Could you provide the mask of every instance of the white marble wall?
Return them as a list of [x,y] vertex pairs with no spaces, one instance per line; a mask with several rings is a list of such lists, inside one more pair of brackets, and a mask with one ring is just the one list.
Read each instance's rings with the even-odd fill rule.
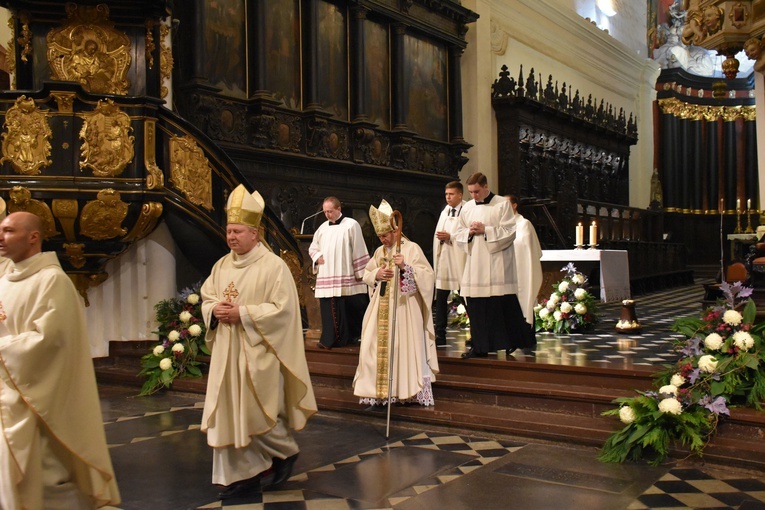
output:
[[[575,10],[577,2],[573,0],[463,0],[463,5],[481,15],[477,23],[470,25],[467,36],[468,46],[462,59],[464,134],[466,140],[473,145],[468,154],[470,159],[460,174],[463,180],[476,171],[481,171],[489,177],[490,185],[496,192],[497,170],[496,124],[491,103],[491,84],[497,78],[502,64],[507,65],[512,75],[516,76],[522,64],[525,76],[532,66],[546,81],[549,74],[562,85],[564,81],[586,98],[590,94],[638,117],[638,144],[632,147],[630,162],[630,206],[648,207],[650,195],[650,179],[653,167],[653,116],[652,103],[655,97],[654,86],[659,73],[659,65],[639,54],[638,49],[627,46],[585,19]],[[645,12],[640,19],[636,6],[623,12],[627,19],[626,24],[642,19],[642,28],[635,31],[645,33]],[[611,20],[616,31],[618,13]]]

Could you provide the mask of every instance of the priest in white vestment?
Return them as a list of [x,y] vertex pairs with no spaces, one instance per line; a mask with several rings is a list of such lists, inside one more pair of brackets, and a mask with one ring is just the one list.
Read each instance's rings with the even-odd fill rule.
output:
[[[13,264],[11,260],[7,258],[0,256],[0,276],[12,270]],[[0,221],[6,217],[7,210],[5,201],[0,196]]]
[[54,252],[41,252],[43,227],[41,219],[28,211],[9,214],[0,224],[0,254],[13,261],[13,270],[0,279],[0,422],[2,429],[0,440],[0,508],[9,510],[26,509],[69,509],[84,510],[119,504],[120,498],[106,442],[95,376],[88,343],[83,301],[70,279],[63,271]]
[[433,242],[433,265],[435,276],[436,297],[435,302],[435,322],[436,346],[446,346],[446,332],[448,312],[448,299],[451,292],[459,290],[461,277],[464,271],[466,253],[455,244],[453,236],[457,229],[460,213],[466,202],[462,199],[463,195],[463,185],[458,181],[448,182],[445,188],[446,205],[439,216]]
[[299,450],[290,430],[300,430],[317,410],[305,356],[297,289],[291,273],[285,262],[260,242],[258,230],[265,204],[257,191],[250,195],[241,184],[230,194],[227,206],[227,242],[232,251],[217,262],[201,288],[203,317],[208,328],[205,339],[212,352],[201,429],[213,450],[213,483],[225,487],[218,497],[225,499],[246,496],[260,491],[262,474],[273,466],[274,476],[269,485],[275,488],[289,478]]
[[510,202],[515,214],[516,228],[516,238],[514,242],[514,251],[518,280],[518,298],[526,321],[532,329],[532,335],[535,329],[535,317],[533,309],[537,303],[537,297],[543,281],[543,274],[541,261],[542,251],[534,226],[530,221],[517,212],[518,200],[514,195],[505,196]]
[[318,346],[322,348],[332,348],[356,343],[361,336],[362,319],[369,302],[367,287],[362,278],[364,269],[369,259],[368,253],[361,228],[357,221],[342,214],[340,201],[334,197],[326,197],[323,202],[323,211],[327,219],[316,231],[309,249],[309,255],[313,262],[313,268],[316,273],[315,297],[319,300],[322,324],[322,331]]
[[[401,229],[393,230],[390,219],[392,210],[384,199],[379,208],[370,207],[370,218],[377,234],[383,244],[377,249],[365,268],[364,279],[372,294],[370,304],[364,317],[358,367],[353,381],[354,395],[360,397],[360,402],[379,408],[391,402],[433,405],[434,401],[431,384],[439,372],[431,308],[434,285],[434,274],[429,262],[419,246],[405,237],[400,238],[400,254],[396,246]],[[398,290],[394,287],[394,266],[398,266],[399,277]],[[388,391],[390,368],[393,374],[390,395]],[[395,329],[392,327],[395,307]],[[388,362],[392,353],[392,363]]]
[[508,200],[491,192],[485,175],[479,172],[471,175],[467,182],[469,192],[473,198],[463,208],[455,238],[456,243],[468,254],[461,284],[461,295],[466,298],[467,313],[470,319],[472,348],[462,354],[463,358],[486,358],[489,352],[505,350],[508,355],[518,348],[534,347],[535,341],[531,336],[517,297],[518,287],[513,243],[516,237],[516,224],[512,208]]

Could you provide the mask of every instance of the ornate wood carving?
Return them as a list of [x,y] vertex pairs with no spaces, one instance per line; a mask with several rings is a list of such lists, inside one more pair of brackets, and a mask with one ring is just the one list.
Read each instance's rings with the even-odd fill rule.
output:
[[14,186],[10,191],[10,202],[8,205],[8,212],[11,213],[19,211],[24,211],[32,213],[38,216],[43,223],[44,227],[43,235],[46,240],[59,234],[55,227],[55,221],[50,208],[45,202],[31,198],[31,191],[23,186]]
[[79,136],[83,141],[80,153],[80,166],[82,170],[90,168],[95,176],[119,176],[134,157],[134,137],[130,134],[133,130],[130,124],[130,117],[116,106],[112,100],[108,99],[104,101],[100,99],[94,112],[80,114],[84,121]]
[[66,240],[71,243],[75,242],[76,238],[75,230],[74,226],[79,212],[79,208],[77,200],[71,199],[52,199],[52,209],[55,216],[59,221],[63,229]]
[[52,29],[47,35],[48,61],[51,71],[51,79],[58,80],[79,82],[87,92],[96,93],[126,95],[131,84],[126,78],[131,62],[131,41],[125,34],[115,29],[113,24],[109,19],[109,9],[107,5],[85,6],[70,3],[66,5],[67,18],[61,27]]
[[210,211],[213,210],[212,199],[212,173],[210,164],[203,152],[194,139],[188,136],[181,137],[173,136],[170,140],[170,152],[171,172],[170,183],[184,194],[189,201]]
[[128,204],[122,201],[118,191],[108,188],[98,192],[96,200],[89,201],[83,208],[80,218],[80,233],[95,240],[103,240],[125,235],[128,231],[121,225],[128,213]]
[[25,175],[37,175],[41,173],[41,168],[49,166],[53,161],[49,158],[51,154],[51,144],[52,132],[45,113],[36,106],[34,100],[22,95],[16,101],[13,107],[9,108],[6,113],[4,125],[5,131],[2,135],[2,157],[0,163],[9,161],[16,172]]

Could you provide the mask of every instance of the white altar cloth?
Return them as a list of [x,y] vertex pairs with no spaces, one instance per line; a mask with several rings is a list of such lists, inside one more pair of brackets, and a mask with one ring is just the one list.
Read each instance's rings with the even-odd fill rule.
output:
[[583,249],[581,250],[543,250],[541,262],[573,262],[576,267],[578,261],[599,262],[600,290],[600,299],[605,302],[622,300],[631,298],[628,255],[627,250],[595,250]]

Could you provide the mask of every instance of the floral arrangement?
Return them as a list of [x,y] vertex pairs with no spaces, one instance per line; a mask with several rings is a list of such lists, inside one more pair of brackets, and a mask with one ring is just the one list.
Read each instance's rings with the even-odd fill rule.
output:
[[534,309],[536,331],[551,331],[557,334],[582,331],[597,323],[597,301],[593,295],[586,290],[587,278],[577,270],[572,262],[560,270],[566,273],[565,277],[553,286],[554,290],[550,297],[542,300]]
[[638,392],[638,396],[615,399],[618,408],[607,411],[603,415],[618,416],[626,426],[608,438],[599,457],[603,462],[618,462],[643,459],[657,465],[666,459],[673,443],[679,443],[689,448],[692,453],[700,456],[714,434],[721,419],[730,415],[729,405],[748,405],[760,410],[765,396],[765,350],[761,334],[764,324],[754,325],[756,306],[749,297],[753,290],[738,283],[731,286],[724,281],[720,287],[725,297],[717,306],[709,308],[698,317],[678,319],[672,328],[687,338],[677,341],[675,347],[681,356],[677,363],[656,374],[653,391]]
[[200,282],[192,288],[184,289],[177,298],[163,300],[155,305],[156,320],[159,325],[156,333],[162,341],[140,359],[142,368],[138,375],[147,377],[139,395],[150,395],[164,388],[169,388],[177,377],[202,377],[197,358],[200,352],[206,355],[211,354],[204,342],[206,328],[202,316],[199,292]]
[[449,310],[454,317],[449,326],[465,329],[470,327],[470,321],[466,307],[458,291],[453,291],[450,296],[449,305]]

